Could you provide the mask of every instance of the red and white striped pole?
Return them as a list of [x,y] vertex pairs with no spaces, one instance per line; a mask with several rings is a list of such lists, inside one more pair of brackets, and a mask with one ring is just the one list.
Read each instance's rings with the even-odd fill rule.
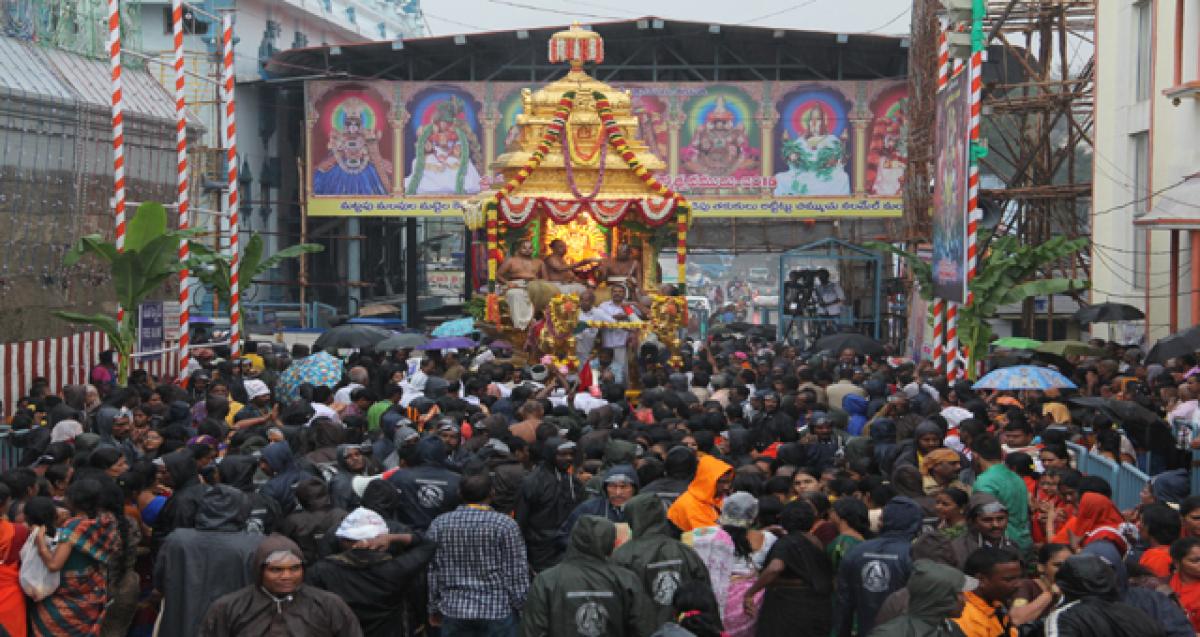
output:
[[944,339],[943,324],[945,305],[943,299],[933,299],[933,306],[932,313],[933,317],[932,348],[932,361],[935,371],[939,373],[943,370]]
[[957,379],[959,347],[957,328],[957,321],[958,303],[947,301],[946,306],[946,363],[945,370],[947,379],[952,381]]
[[241,328],[240,296],[239,287],[239,228],[238,211],[239,203],[238,180],[238,160],[236,142],[235,103],[234,95],[235,83],[233,48],[233,15],[227,12],[222,15],[223,71],[223,87],[221,92],[224,109],[224,138],[228,168],[226,212],[229,216],[230,249],[231,253],[230,270],[230,352],[232,358],[240,355]]
[[[186,230],[189,226],[189,166],[187,152],[187,119],[186,110],[183,35],[183,0],[172,0],[173,66],[174,71],[177,161],[177,205],[179,230]],[[177,380],[181,382],[185,379],[190,357],[189,340],[189,291],[187,287],[189,247],[187,239],[180,239],[178,257],[180,262],[179,279],[179,328]]]
[[[123,108],[120,13],[119,0],[107,0],[108,33],[109,41],[111,96],[111,119],[113,138],[114,193],[113,204],[115,227],[115,245],[119,252],[124,250],[126,227],[125,143],[123,132]],[[123,323],[126,309],[118,305],[117,314],[118,323]]]
[[[969,165],[968,180],[968,228],[967,246],[968,256],[967,281],[968,286],[967,305],[973,304],[973,294],[968,287],[976,276],[979,258],[977,242],[979,224],[982,218],[982,210],[979,205],[980,176],[978,162],[973,156]],[[981,139],[981,111],[982,65],[983,51],[977,50],[972,53],[968,70],[970,82],[970,121],[969,136],[973,153]],[[963,356],[969,366],[970,356],[969,349],[964,347]],[[966,370],[970,373],[974,370]]]

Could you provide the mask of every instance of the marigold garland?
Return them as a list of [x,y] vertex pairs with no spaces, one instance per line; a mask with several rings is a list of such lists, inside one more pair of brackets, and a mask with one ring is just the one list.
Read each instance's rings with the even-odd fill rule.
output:
[[610,103],[602,92],[594,90],[593,94],[598,114],[604,126],[609,140],[622,158],[633,172],[652,190],[661,196],[673,199],[677,197],[676,193],[661,183],[637,160],[636,156],[630,148],[613,115]]

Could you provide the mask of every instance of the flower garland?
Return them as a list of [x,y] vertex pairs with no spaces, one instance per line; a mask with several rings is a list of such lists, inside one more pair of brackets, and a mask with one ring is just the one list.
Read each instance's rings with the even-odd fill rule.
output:
[[593,96],[599,116],[605,128],[609,141],[614,147],[632,171],[650,188],[661,196],[672,199],[677,198],[677,194],[657,180],[640,162],[635,154],[630,148],[613,115],[611,105],[604,94],[598,91],[593,91]]
[[599,162],[599,169],[596,181],[590,194],[586,196],[581,194],[576,182],[570,150],[567,143],[563,143],[563,157],[567,180],[573,194],[577,197],[586,201],[593,201],[601,189],[604,180],[606,169],[606,162],[608,150],[608,143],[601,143]]
[[574,107],[575,91],[567,91],[561,97],[551,123],[547,128],[541,140],[523,168],[496,193],[495,198],[497,202],[514,191],[538,168],[553,144],[561,138],[565,132],[567,120]]

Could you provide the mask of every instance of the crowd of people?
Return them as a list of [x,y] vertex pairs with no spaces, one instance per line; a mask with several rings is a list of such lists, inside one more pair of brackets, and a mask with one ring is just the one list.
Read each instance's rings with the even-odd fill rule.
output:
[[[652,357],[639,357],[634,393],[611,370],[612,351],[597,356],[590,385],[553,366],[528,365],[486,345],[473,352],[355,352],[336,387],[302,385],[294,401],[277,388],[282,362],[269,353],[228,361],[202,355],[184,385],[160,382],[142,371],[118,387],[108,358],[91,375],[94,385],[55,388],[40,379],[10,418],[21,461],[0,476],[0,635],[323,636],[638,636],[987,637],[1037,635],[1126,636],[1193,635],[1200,631],[1200,496],[1189,495],[1189,437],[1172,453],[1155,452],[1160,466],[1135,509],[1120,512],[1107,481],[1076,470],[1079,449],[1125,463],[1144,453],[1119,425],[1095,410],[1074,408],[1065,392],[976,391],[965,381],[950,384],[926,364],[865,358],[850,350],[810,356],[760,338],[728,334],[709,343],[690,343],[677,370]],[[1200,368],[1189,358],[1149,368],[1115,349],[1109,359],[1079,362],[1083,393],[1132,401],[1175,421],[1196,413]]]

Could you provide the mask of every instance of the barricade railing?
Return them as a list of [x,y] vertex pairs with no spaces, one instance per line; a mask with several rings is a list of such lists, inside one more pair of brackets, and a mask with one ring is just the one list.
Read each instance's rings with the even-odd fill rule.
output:
[[[1100,476],[1112,487],[1114,503],[1122,510],[1134,508],[1139,504],[1141,491],[1150,481],[1150,477],[1136,466],[1125,463],[1118,463],[1104,456],[1092,453],[1084,447],[1073,443],[1067,443],[1067,446],[1075,457],[1077,468],[1082,474]],[[1196,482],[1196,476],[1192,475],[1193,486]]]

